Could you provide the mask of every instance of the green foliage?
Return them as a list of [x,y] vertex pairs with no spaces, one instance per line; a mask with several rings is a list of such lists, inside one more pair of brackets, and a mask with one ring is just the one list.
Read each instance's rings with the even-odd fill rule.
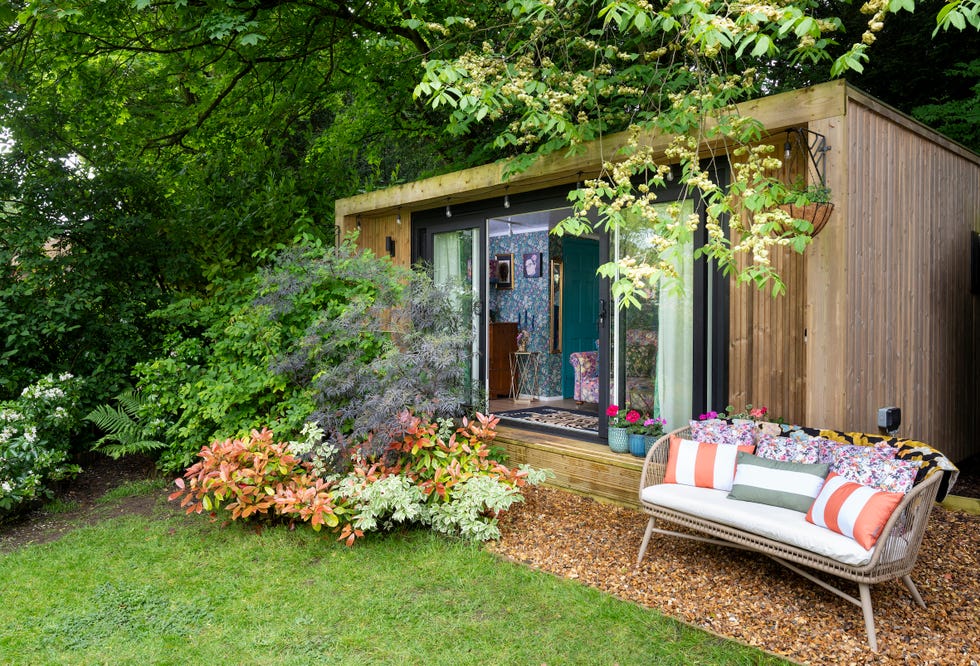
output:
[[832,203],[832,191],[829,187],[819,184],[806,184],[802,181],[796,181],[788,191],[783,199],[783,203],[790,204],[801,205],[799,206],[815,203]]
[[449,289],[437,293],[426,276],[397,268],[388,261],[357,250],[350,240],[331,248],[310,237],[303,237],[293,246],[268,256],[266,268],[240,279],[217,279],[209,296],[182,300],[158,314],[176,328],[172,347],[160,358],[137,366],[146,423],[165,422],[168,448],[160,457],[161,468],[170,471],[186,468],[204,444],[270,425],[286,439],[298,439],[307,421],[315,422],[341,457],[370,438],[377,452],[384,448],[399,412],[407,407],[426,414],[457,415],[463,398],[464,356],[468,343]]
[[88,406],[107,400],[122,389],[134,362],[154,353],[162,337],[161,323],[150,320],[149,313],[168,300],[168,289],[184,280],[191,272],[170,242],[159,234],[167,215],[167,207],[151,182],[124,169],[95,174],[64,166],[51,151],[41,148],[35,153],[18,143],[10,151],[0,151],[0,199],[10,202],[0,207],[0,341],[0,398],[12,398],[16,390],[45,374],[69,372],[86,378],[87,394],[82,398]]
[[549,474],[524,467],[513,471],[490,458],[487,445],[493,440],[498,419],[477,414],[475,422],[464,419],[460,427],[423,420],[404,412],[399,420],[404,436],[378,457],[361,450],[354,454],[350,471],[344,475],[315,476],[312,462],[302,462],[295,452],[315,449],[314,443],[275,443],[271,431],[252,432],[251,437],[214,443],[199,452],[200,460],[175,481],[178,489],[169,496],[190,513],[210,512],[213,518],[226,515],[230,520],[260,518],[307,522],[317,531],[326,526],[339,532],[339,539],[350,545],[365,534],[398,524],[421,523],[441,532],[482,540],[498,538],[497,515],[522,499],[519,488],[543,482]]
[[[705,202],[707,239],[698,252],[726,274],[779,293],[785,289],[769,258],[773,247],[783,246],[801,252],[809,241],[809,225],[773,209],[785,199],[785,186],[776,176],[782,167],[757,120],[733,112],[733,105],[780,86],[767,72],[789,72],[794,81],[815,65],[831,62],[831,76],[862,72],[889,12],[914,8],[914,1],[870,2],[861,7],[860,33],[841,50],[835,37],[845,26],[835,14],[840,6],[807,1],[771,6],[719,2],[669,3],[654,10],[648,3],[616,0],[553,2],[545,0],[512,0],[506,4],[513,23],[497,37],[457,57],[429,60],[415,94],[435,109],[445,109],[450,132],[464,134],[488,120],[496,124],[494,146],[520,155],[509,163],[509,173],[527,169],[536,157],[561,150],[574,155],[585,142],[616,130],[630,129],[629,142],[620,150],[618,162],[606,161],[600,173],[570,196],[576,215],[562,222],[555,232],[577,234],[620,229],[632,218],[647,219],[658,254],[649,264],[627,257],[599,269],[611,281],[619,304],[634,307],[652,285],[677,276],[679,248],[688,243],[701,220],[680,216],[680,205],[666,215],[653,207],[672,164],[680,164],[684,197]],[[721,178],[704,160],[703,145],[719,146],[731,167],[731,179]],[[653,150],[654,137],[673,137],[666,149]],[[724,233],[725,220],[733,233]]]
[[56,377],[49,375],[24,389],[17,400],[0,401],[0,518],[39,498],[52,496],[50,483],[78,474],[81,468],[69,462],[70,434],[77,423],[76,404],[80,388],[78,380],[67,374]]
[[971,94],[958,97],[948,88],[938,92],[936,102],[915,107],[911,112],[915,117],[944,133],[948,137],[965,145],[976,151],[980,151],[980,125],[977,121],[980,116],[980,57],[966,63],[959,63],[947,71],[947,76],[970,86]]
[[253,431],[248,439],[230,439],[203,447],[198,455],[201,459],[186,471],[183,478],[176,479],[177,490],[169,496],[170,501],[181,499],[181,506],[187,508],[187,513],[209,511],[213,517],[221,510],[226,512],[231,520],[278,516],[295,517],[308,522],[317,530],[324,524],[334,527],[339,523],[323,481],[310,476],[307,469],[298,458],[290,453],[288,443],[275,443],[271,431],[264,429],[260,432]]
[[85,418],[107,433],[93,444],[92,449],[98,450],[116,460],[125,455],[153,453],[166,446],[165,442],[157,439],[164,423],[159,419],[152,423],[146,423],[141,416],[149,410],[143,395],[128,389],[116,397],[118,407],[102,405],[95,408]]

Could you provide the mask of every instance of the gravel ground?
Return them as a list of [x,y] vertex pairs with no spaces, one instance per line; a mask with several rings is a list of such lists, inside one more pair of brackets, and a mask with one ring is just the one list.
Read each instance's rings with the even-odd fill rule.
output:
[[[911,575],[928,607],[925,611],[916,606],[899,580],[872,586],[879,650],[876,655],[868,649],[861,610],[761,555],[655,534],[641,567],[634,566],[647,519],[640,511],[609,505],[549,488],[528,489],[525,503],[512,508],[501,521],[502,539],[488,547],[505,558],[587,584],[715,633],[805,664],[892,664],[977,665],[980,660],[980,516],[951,512],[937,505],[932,512],[918,561]],[[857,587],[845,582],[844,590],[857,595]]]

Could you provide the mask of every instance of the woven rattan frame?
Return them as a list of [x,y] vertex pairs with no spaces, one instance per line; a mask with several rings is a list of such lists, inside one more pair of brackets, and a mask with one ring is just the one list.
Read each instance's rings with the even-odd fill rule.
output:
[[[690,439],[690,428],[683,428],[663,436],[652,446],[645,459],[640,482],[640,503],[642,510],[650,516],[638,556],[637,564],[641,563],[653,532],[759,552],[826,589],[862,608],[869,646],[877,653],[877,642],[870,593],[870,585],[900,577],[919,606],[926,608],[909,574],[915,564],[928,518],[936,497],[941,476],[933,475],[913,488],[902,500],[883,529],[870,562],[860,566],[853,566],[791,545],[700,518],[694,505],[688,513],[643,501],[641,489],[662,483],[665,474],[671,434]],[[795,565],[826,573],[857,583],[860,598],[856,598]],[[658,528],[655,523],[658,518],[689,528],[713,538]]]

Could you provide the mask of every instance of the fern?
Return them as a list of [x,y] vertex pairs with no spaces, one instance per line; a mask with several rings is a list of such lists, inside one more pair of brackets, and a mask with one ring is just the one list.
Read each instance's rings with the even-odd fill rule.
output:
[[134,454],[146,454],[164,448],[166,444],[153,438],[140,417],[143,400],[140,395],[131,390],[127,390],[117,396],[117,407],[102,405],[95,408],[85,418],[107,433],[93,444],[92,450],[97,450],[115,459]]

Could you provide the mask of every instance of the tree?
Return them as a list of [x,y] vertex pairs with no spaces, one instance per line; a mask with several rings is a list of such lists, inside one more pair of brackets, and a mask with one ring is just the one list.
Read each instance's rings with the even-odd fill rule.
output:
[[456,156],[439,130],[439,117],[411,98],[419,58],[441,39],[442,24],[452,24],[452,2],[366,3],[355,5],[329,1],[268,0],[258,3],[195,3],[139,0],[67,1],[15,0],[0,5],[0,110],[6,150],[0,154],[4,206],[0,210],[1,336],[2,390],[13,391],[44,372],[69,370],[81,375],[99,375],[91,400],[98,402],[118,394],[134,362],[157,355],[165,322],[149,315],[180,296],[207,292],[215,276],[250,275],[257,263],[256,253],[307,232],[333,242],[333,199],[444,167]]
[[[522,169],[540,155],[558,150],[574,151],[583,143],[615,130],[632,130],[624,161],[605,164],[601,175],[573,194],[577,214],[557,227],[557,233],[591,232],[587,212],[598,209],[601,226],[617,228],[635,216],[651,220],[659,253],[647,264],[630,258],[599,270],[618,279],[612,288],[623,304],[635,306],[646,282],[675,273],[671,250],[687,242],[699,222],[691,217],[680,218],[680,206],[664,216],[655,210],[656,189],[663,186],[671,161],[682,164],[682,182],[707,200],[707,242],[700,252],[742,281],[784,288],[768,261],[773,246],[788,246],[802,252],[809,239],[809,224],[773,208],[789,195],[773,174],[781,165],[772,146],[760,145],[761,127],[753,119],[734,115],[732,104],[801,77],[804,68],[829,66],[831,76],[863,71],[871,48],[891,12],[914,8],[913,0],[874,0],[861,8],[868,16],[859,39],[838,49],[833,37],[844,29],[840,18],[826,15],[826,5],[808,0],[787,4],[734,4],[704,0],[655,6],[645,0],[508,0],[511,25],[481,47],[453,59],[430,60],[415,93],[436,108],[449,107],[449,130],[463,135],[485,119],[504,124],[494,143],[519,155],[513,168]],[[731,186],[722,189],[700,162],[698,148],[705,141],[721,142],[734,169]],[[940,14],[940,21],[953,26],[976,25],[976,1],[949,3]],[[645,131],[675,137],[662,159],[639,139]],[[729,216],[734,235],[724,234],[722,220]],[[751,257],[743,268],[737,263],[740,256]]]

